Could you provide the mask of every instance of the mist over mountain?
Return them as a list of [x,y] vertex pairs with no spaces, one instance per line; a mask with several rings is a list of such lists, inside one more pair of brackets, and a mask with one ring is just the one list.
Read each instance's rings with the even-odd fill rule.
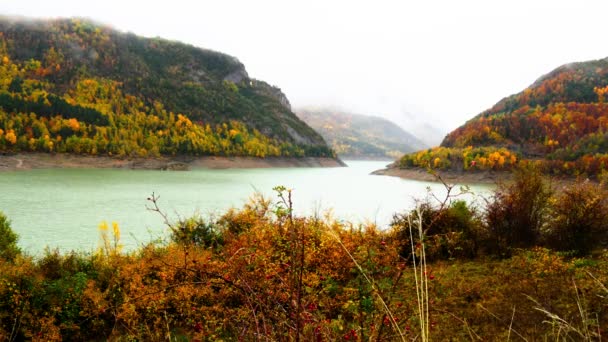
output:
[[[419,139],[428,146],[437,146],[445,137],[448,132],[448,130],[439,123],[431,121],[427,118],[422,115],[415,115],[409,112],[402,111],[397,120],[393,120],[402,127],[405,127],[408,131],[413,133]],[[424,119],[420,118],[424,117]]]
[[341,157],[350,158],[387,158],[394,159],[404,154],[429,147],[414,135],[404,130],[394,123],[386,119],[374,116],[355,114],[335,109],[316,107],[296,108],[296,114],[304,121],[320,133],[330,145]]

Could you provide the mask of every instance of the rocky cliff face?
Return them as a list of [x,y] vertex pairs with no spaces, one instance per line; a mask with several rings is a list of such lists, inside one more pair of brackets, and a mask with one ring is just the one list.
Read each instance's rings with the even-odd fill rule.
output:
[[277,100],[280,104],[284,106],[290,110],[292,110],[291,105],[286,95],[282,91],[281,89],[275,86],[272,86],[267,83],[263,81],[257,80],[252,80],[251,83],[253,85],[257,88],[259,93],[268,96],[270,96]]
[[273,91],[272,96],[279,100],[280,103],[287,108],[289,108],[291,111],[292,109],[291,105],[285,94],[279,88],[273,87]]
[[226,82],[227,81],[235,83],[247,82],[249,79],[248,73],[246,71],[244,67],[235,70],[231,72],[223,78]]

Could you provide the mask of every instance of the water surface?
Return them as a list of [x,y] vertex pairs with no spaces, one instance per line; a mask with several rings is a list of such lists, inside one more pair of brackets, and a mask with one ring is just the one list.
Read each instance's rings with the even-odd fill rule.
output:
[[[199,169],[185,172],[109,169],[57,169],[8,172],[0,173],[0,208],[12,222],[12,227],[20,236],[20,246],[31,253],[38,253],[47,247],[69,250],[92,250],[98,246],[99,238],[98,226],[102,221],[119,223],[122,233],[122,241],[127,250],[154,239],[167,237],[160,215],[146,210],[147,198],[153,192],[160,195],[159,205],[173,219],[190,216],[197,213],[205,215],[219,215],[228,208],[242,206],[255,191],[277,198],[272,188],[280,184],[293,189],[294,208],[298,214],[322,213],[331,209],[335,217],[354,222],[374,222],[386,228],[394,212],[402,212],[414,206],[414,199],[426,196],[428,186],[441,197],[445,192],[441,184],[401,179],[387,176],[375,176],[368,173],[384,167],[387,162],[377,161],[347,161],[348,168],[283,168],[261,169]],[[472,190],[478,194],[488,193],[489,185],[473,185]]]

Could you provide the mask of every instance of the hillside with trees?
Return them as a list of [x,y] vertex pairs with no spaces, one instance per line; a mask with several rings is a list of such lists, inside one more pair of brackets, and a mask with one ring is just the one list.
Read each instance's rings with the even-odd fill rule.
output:
[[186,155],[267,156],[334,156],[322,137],[292,113],[289,102],[280,89],[249,77],[243,65],[235,58],[224,54],[158,38],[143,38],[80,19],[65,19],[37,21],[0,18],[0,152],[65,152],[78,154],[132,156]]
[[406,153],[413,152],[428,147],[411,133],[407,132],[393,122],[379,117],[355,114],[324,108],[303,108],[296,110],[296,114],[305,122],[321,134],[338,155],[345,158],[384,158],[395,159]]
[[608,168],[608,104],[605,100],[608,93],[608,58],[599,60],[564,65],[542,77],[520,93],[507,97],[447,135],[439,147],[404,156],[399,162],[400,167],[428,167],[456,171],[507,170],[520,163],[535,164],[546,173],[565,176],[579,176],[596,177],[605,173]]

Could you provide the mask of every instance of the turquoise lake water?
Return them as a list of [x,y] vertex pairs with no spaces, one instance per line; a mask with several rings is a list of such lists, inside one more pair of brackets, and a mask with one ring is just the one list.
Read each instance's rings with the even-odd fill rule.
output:
[[[387,176],[377,176],[368,174],[385,166],[388,162],[370,161],[346,161],[349,167],[337,168],[283,168],[261,169],[199,169],[185,172],[169,171],[106,169],[59,169],[0,172],[0,208],[11,220],[13,229],[20,235],[19,245],[28,252],[38,254],[46,247],[64,250],[94,250],[99,244],[98,226],[102,221],[119,223],[122,234],[121,240],[127,250],[155,239],[167,237],[167,233],[158,214],[146,210],[147,198],[153,193],[160,195],[159,204],[172,220],[197,214],[218,216],[229,207],[241,207],[255,191],[277,198],[272,188],[280,184],[293,189],[294,210],[299,214],[323,213],[330,209],[336,218],[357,223],[369,221],[387,227],[393,214],[414,207],[414,198],[425,198],[428,187],[440,196],[446,192],[440,184],[401,179]],[[488,185],[474,185],[470,188],[478,195],[487,194],[492,187]]]

